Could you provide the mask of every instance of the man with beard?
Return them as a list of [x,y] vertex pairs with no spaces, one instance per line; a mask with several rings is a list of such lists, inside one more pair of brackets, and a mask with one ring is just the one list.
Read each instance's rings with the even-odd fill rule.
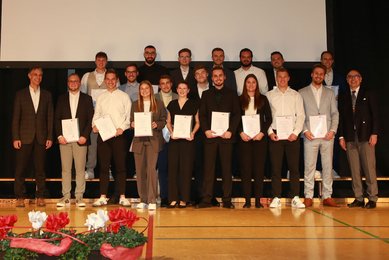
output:
[[264,71],[264,70],[252,65],[252,62],[253,54],[251,50],[247,48],[245,48],[240,51],[240,59],[241,67],[238,69],[234,71],[236,80],[237,88],[237,93],[239,97],[242,94],[245,77],[250,74],[254,74],[257,77],[258,81],[258,86],[261,94],[265,94],[268,90],[268,87],[266,75]]
[[[323,87],[323,83],[326,71],[326,67],[321,64],[317,64],[313,67],[311,75],[312,81],[310,85],[300,90],[299,92],[303,100],[305,113],[305,121],[303,129],[304,137],[304,190],[305,198],[304,203],[306,207],[311,207],[313,203],[314,187],[315,181],[314,181],[317,159],[320,150],[322,166],[323,169],[322,174],[323,181],[322,196],[324,206],[337,207],[336,202],[331,198],[333,181],[332,174],[332,163],[334,142],[334,138],[337,130],[339,119],[339,114],[337,108],[336,99],[333,91],[329,88]],[[317,120],[319,118],[326,127],[324,136],[316,136],[315,127],[312,123],[313,120]]]
[[157,55],[155,46],[149,45],[144,48],[144,53],[145,63],[139,68],[139,72],[138,81],[140,82],[144,80],[146,80],[150,81],[152,85],[157,86],[159,85],[160,76],[169,74],[169,73],[168,69],[163,66],[156,63],[155,60]]
[[[239,100],[236,91],[231,90],[224,84],[226,77],[223,68],[215,66],[212,70],[212,77],[213,87],[203,93],[200,103],[199,115],[201,124],[201,128],[206,137],[204,141],[204,165],[203,188],[203,194],[202,201],[196,207],[201,208],[212,207],[211,199],[212,201],[215,176],[215,168],[217,155],[219,154],[222,174],[223,202],[223,207],[233,209],[234,207],[231,201],[232,181],[232,172],[231,165],[233,144],[235,140],[236,131],[240,121],[240,113]],[[218,135],[211,129],[213,112],[221,112],[229,114],[228,126],[227,130],[220,135]]]
[[212,59],[213,63],[210,69],[209,70],[209,77],[208,81],[212,83],[212,68],[216,67],[220,67],[224,69],[226,87],[227,87],[235,91],[237,90],[235,75],[232,70],[231,70],[225,66],[224,65],[225,56],[223,48],[217,47],[212,50]]

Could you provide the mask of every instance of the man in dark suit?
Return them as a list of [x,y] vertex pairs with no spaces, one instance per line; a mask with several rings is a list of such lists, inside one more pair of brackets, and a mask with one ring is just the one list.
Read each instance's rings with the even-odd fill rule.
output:
[[[73,159],[76,172],[76,186],[75,190],[76,206],[81,207],[85,207],[86,206],[83,200],[83,196],[85,189],[85,176],[84,178],[87,150],[87,146],[90,142],[91,125],[94,111],[92,99],[89,95],[80,92],[80,77],[74,73],[68,76],[68,92],[62,95],[58,99],[55,114],[55,128],[58,141],[60,145],[60,149],[62,172],[62,190],[63,198],[57,203],[57,207],[70,206],[71,190],[71,179]],[[62,120],[69,120],[69,119],[78,124],[79,133],[76,133],[80,136],[65,135],[62,126]],[[77,141],[74,137],[78,137]]]
[[157,63],[156,62],[157,52],[155,47],[151,45],[149,45],[144,48],[144,55],[145,61],[143,65],[139,67],[139,71],[138,80],[140,82],[144,80],[146,80],[150,81],[153,86],[157,86],[159,84],[159,80],[162,75],[170,74],[167,68]]
[[[212,207],[211,200],[213,196],[213,190],[215,178],[215,171],[216,157],[219,152],[219,156],[222,172],[223,202],[223,208],[235,208],[231,201],[232,179],[232,172],[231,165],[233,144],[235,140],[236,131],[240,121],[240,113],[239,100],[235,90],[232,90],[224,85],[226,77],[223,68],[215,66],[212,70],[212,77],[213,87],[203,93],[201,97],[199,114],[202,130],[206,137],[204,141],[204,166],[203,189],[204,192],[202,200],[197,206],[200,208]],[[221,131],[225,131],[219,135],[212,128],[213,112],[218,112],[229,113],[228,128]]]
[[170,74],[173,82],[173,88],[172,88],[175,93],[177,92],[176,90],[178,83],[184,81],[188,82],[191,91],[195,86],[196,88],[196,82],[194,76],[194,72],[192,68],[190,67],[191,57],[192,54],[190,49],[186,48],[182,48],[178,53],[178,61],[180,65],[177,69],[173,70]]
[[[340,115],[339,128],[339,143],[342,149],[346,151],[352,176],[352,183],[355,199],[352,203],[348,204],[349,207],[364,207],[370,209],[376,207],[376,203],[378,199],[378,189],[376,177],[375,145],[376,145],[379,132],[378,106],[377,99],[373,92],[369,91],[360,85],[362,81],[362,77],[359,71],[351,69],[347,75],[347,80],[350,90],[343,93],[339,94],[339,111]],[[361,177],[361,165],[366,178],[368,202],[365,206],[363,187]]]
[[237,92],[237,88],[235,74],[231,69],[225,67],[223,63],[224,63],[225,57],[224,51],[221,47],[217,47],[212,50],[212,58],[213,64],[212,66],[209,70],[209,82],[212,82],[212,68],[215,67],[222,67],[224,71],[225,79],[225,86]]
[[45,164],[46,150],[52,146],[53,126],[53,113],[52,98],[50,92],[40,88],[43,72],[41,67],[35,67],[29,70],[28,76],[30,81],[29,87],[21,90],[16,93],[14,104],[12,124],[12,130],[13,146],[16,150],[15,180],[14,187],[15,195],[17,199],[16,203],[16,207],[24,207],[25,188],[24,186],[26,170],[32,158],[37,187],[36,191],[37,205],[41,207],[45,206],[44,196],[45,190]]

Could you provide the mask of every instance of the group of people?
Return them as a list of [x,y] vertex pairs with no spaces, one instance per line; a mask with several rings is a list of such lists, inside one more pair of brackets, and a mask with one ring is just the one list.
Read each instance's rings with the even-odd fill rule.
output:
[[[270,156],[273,199],[268,207],[275,208],[281,207],[282,185],[281,174],[285,155],[289,172],[291,207],[296,208],[312,207],[318,155],[320,151],[323,183],[322,201],[324,206],[338,207],[332,196],[334,142],[346,151],[352,175],[352,183],[355,199],[348,207],[376,208],[378,191],[376,177],[375,148],[379,131],[378,107],[376,98],[373,92],[361,86],[362,76],[358,70],[350,70],[346,77],[349,89],[343,83],[343,78],[333,71],[333,54],[325,50],[321,55],[321,63],[313,66],[311,73],[311,83],[298,91],[290,87],[296,81],[289,70],[285,68],[282,54],[277,51],[271,54],[272,70],[267,72],[252,65],[253,52],[246,48],[240,51],[241,67],[233,72],[224,66],[224,51],[220,47],[212,50],[213,66],[197,65],[193,70],[190,66],[192,52],[185,47],[178,52],[179,68],[170,71],[156,62],[156,48],[150,45],[144,48],[145,63],[139,67],[135,64],[130,64],[125,68],[126,84],[120,85],[116,70],[106,68],[108,57],[104,52],[97,53],[95,59],[96,69],[80,78],[75,72],[68,76],[68,92],[60,96],[54,111],[50,92],[40,88],[43,73],[40,67],[32,68],[28,74],[30,86],[16,93],[12,125],[13,145],[16,150],[15,185],[16,207],[24,207],[24,178],[29,159],[33,157],[36,185],[37,206],[45,206],[45,151],[51,147],[55,136],[60,148],[62,171],[62,197],[57,204],[58,208],[70,205],[72,165],[74,161],[76,175],[75,202],[78,207],[85,207],[83,196],[85,189],[85,178],[94,178],[94,168],[99,162],[100,196],[92,206],[104,206],[110,201],[125,206],[132,206],[125,195],[128,157],[132,153],[135,163],[137,188],[140,200],[136,208],[153,210],[157,209],[158,183],[160,188],[161,206],[184,208],[191,202],[191,182],[194,175],[198,195],[196,208],[205,208],[221,204],[215,199],[214,188],[216,171],[220,171],[222,178],[222,207],[231,209],[235,207],[231,200],[233,162],[239,162],[245,208],[251,208],[251,198],[255,197],[255,208],[261,208],[266,157]],[[300,199],[299,169],[300,153],[300,135],[304,139],[304,201]],[[77,121],[79,136],[74,140],[65,140],[65,121]],[[107,116],[117,132],[105,140],[101,133],[105,128],[100,119]],[[181,129],[182,117],[189,118],[190,126],[187,135],[178,137],[175,128]],[[114,168],[115,194],[108,200],[108,191],[112,163]],[[365,205],[361,174],[362,170],[366,178],[368,201]],[[150,122],[137,121],[137,115],[144,113],[150,114]],[[151,129],[149,135],[136,134],[146,126]]]

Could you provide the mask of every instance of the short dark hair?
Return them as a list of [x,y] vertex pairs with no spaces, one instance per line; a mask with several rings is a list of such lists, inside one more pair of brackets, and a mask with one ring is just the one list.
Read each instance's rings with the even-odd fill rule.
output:
[[72,73],[68,75],[68,79],[73,76],[77,76],[80,80],[81,79],[79,75],[78,74],[74,72],[75,73]]
[[289,75],[287,76],[290,76],[289,73],[289,72],[286,68],[282,67],[278,69],[277,68],[276,74],[278,74],[280,72],[285,72]]
[[107,69],[105,73],[105,77],[103,78],[106,78],[106,75],[109,74],[114,74],[117,79],[118,77],[118,76],[117,72],[113,69]]
[[250,52],[251,57],[253,57],[253,52],[248,48],[244,48],[240,51],[239,56],[240,58],[243,52]]
[[129,63],[131,64],[128,64],[125,68],[126,71],[128,67],[135,67],[138,72],[139,70],[137,64],[133,63]]
[[284,58],[281,52],[277,51],[273,51],[270,56],[270,57],[277,54],[281,56],[283,60]]
[[218,70],[219,70],[223,71],[224,76],[225,74],[225,72],[223,68],[224,67],[218,66],[213,67],[211,70],[212,75],[213,73],[213,71]]
[[215,51],[222,51],[224,54],[224,50],[223,49],[219,47],[215,47],[212,51],[212,55]]
[[171,81],[169,82],[173,82],[173,81],[170,75],[166,74],[162,75],[161,74],[159,81],[162,79],[167,79]]
[[32,72],[34,70],[40,70],[43,74],[43,70],[42,67],[38,66],[34,66],[30,68],[29,67],[28,74]]
[[323,64],[319,63],[318,64],[314,64],[312,68],[312,72],[311,70],[312,73],[316,68],[320,68],[324,70],[326,73],[327,69]]
[[104,59],[108,60],[108,57],[106,53],[101,51],[99,52],[95,55],[95,59],[100,58],[106,58]]
[[151,48],[156,50],[156,48],[152,45],[148,45],[143,49],[146,50],[147,48]]
[[323,51],[320,56],[320,59],[322,59],[324,54],[330,54],[333,59],[334,59],[334,56],[332,52],[328,50],[324,51]]
[[207,71],[208,73],[208,68],[203,64],[199,64],[194,67],[194,72],[195,74],[197,70],[203,69]]
[[184,48],[180,50],[179,49],[178,56],[182,53],[184,52],[188,52],[191,58],[192,54],[192,53],[190,49],[188,48]]

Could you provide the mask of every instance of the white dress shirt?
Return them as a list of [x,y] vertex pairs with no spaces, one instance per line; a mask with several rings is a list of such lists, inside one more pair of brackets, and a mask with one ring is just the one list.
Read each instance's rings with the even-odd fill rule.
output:
[[69,92],[69,101],[71,113],[72,119],[76,118],[76,116],[78,104],[80,94],[79,90],[76,94]]
[[39,106],[40,96],[40,87],[37,88],[37,90],[35,90],[30,86],[29,85],[29,89],[33,104],[35,112],[36,114]]
[[268,134],[274,133],[272,129],[277,129],[276,122],[276,116],[293,116],[294,122],[294,126],[293,133],[297,136],[302,131],[304,123],[305,117],[305,113],[304,109],[303,100],[300,94],[296,91],[288,87],[285,93],[276,88],[266,93],[266,95],[269,101],[272,113],[273,120],[271,126],[269,127]]
[[324,86],[320,86],[319,88],[314,87],[312,84],[310,85],[314,98],[315,96],[315,100],[318,108],[320,108],[320,102],[322,94],[322,87]]
[[242,94],[243,90],[244,81],[247,75],[252,74],[254,74],[257,78],[258,82],[258,86],[261,94],[265,94],[268,90],[268,84],[265,71],[259,68],[254,66],[250,66],[249,70],[245,70],[241,67],[238,69],[234,71],[236,80],[237,88],[237,93],[239,97]]
[[120,128],[124,131],[130,127],[130,123],[131,103],[130,99],[126,93],[116,88],[113,92],[106,91],[99,95],[96,101],[96,105],[95,112],[93,117],[92,126],[96,125],[94,124],[95,120],[105,115],[110,115],[111,118],[116,129]]

